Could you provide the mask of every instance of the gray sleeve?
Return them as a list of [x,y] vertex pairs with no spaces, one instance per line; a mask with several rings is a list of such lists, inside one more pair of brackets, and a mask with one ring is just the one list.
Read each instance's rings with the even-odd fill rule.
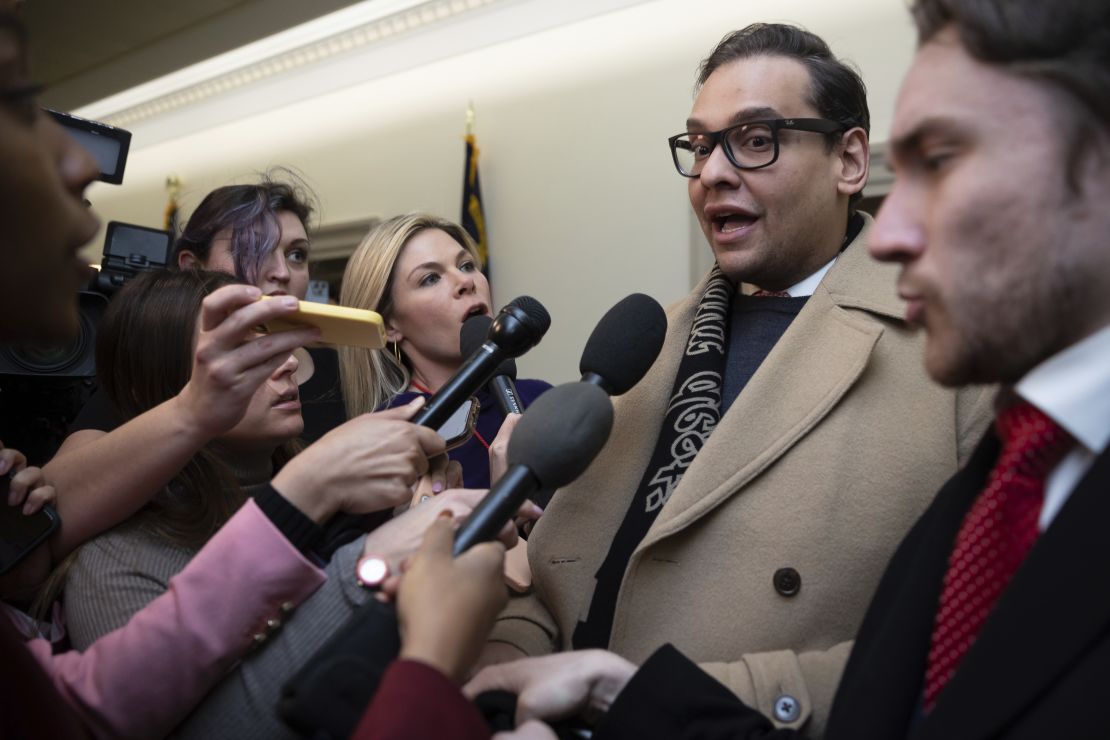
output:
[[140,535],[129,533],[108,533],[89,542],[79,550],[66,576],[64,598],[67,630],[74,648],[83,651],[99,638],[125,625],[134,615],[167,590],[170,579],[188,563],[194,553],[177,547],[155,546]]
[[356,563],[361,553],[364,538],[360,538],[338,550],[325,569],[329,578],[317,592],[293,612],[263,646],[246,657],[213,690],[176,731],[175,736],[185,739],[208,739],[295,738],[299,737],[282,723],[275,711],[282,686],[340,628],[355,609],[369,598],[369,593],[357,585],[354,576]]

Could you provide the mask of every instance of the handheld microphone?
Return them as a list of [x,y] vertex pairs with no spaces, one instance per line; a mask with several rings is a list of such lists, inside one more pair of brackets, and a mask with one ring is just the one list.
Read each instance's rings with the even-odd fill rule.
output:
[[[522,414],[524,408],[519,398],[514,382],[517,376],[516,361],[510,358],[503,361],[498,367],[486,387],[496,400],[503,415]],[[469,318],[463,323],[460,333],[460,347],[462,356],[468,357],[474,354],[484,342],[493,321],[489,316],[476,315]]]
[[428,402],[411,421],[416,424],[437,428],[445,422],[463,401],[487,383],[505,359],[518,357],[536,345],[550,327],[550,316],[540,302],[528,296],[521,296],[502,309],[492,322],[486,340],[463,364],[459,370]]
[[[472,512],[456,534],[454,549],[456,555],[478,542],[493,539],[527,495],[540,486],[563,486],[585,471],[607,440],[613,420],[611,403],[604,392],[589,384],[574,382],[549,390],[530,406],[514,431],[509,448],[510,470]],[[278,712],[286,723],[308,737],[349,737],[374,694],[388,665],[399,653],[401,647],[395,606],[371,598],[314,654],[283,687]]]
[[660,353],[667,333],[667,318],[661,306],[649,296],[637,293],[629,295],[611,308],[601,319],[587,341],[579,366],[583,382],[597,385],[610,395],[622,395],[638,383],[648,371]]
[[454,552],[457,556],[476,543],[493,539],[524,501],[537,491],[557,489],[571,482],[584,472],[607,441],[613,422],[612,405],[604,391],[588,383],[576,382],[562,385],[546,392],[531,405],[514,430],[508,446],[509,468],[461,525],[455,536]]
[[[527,296],[517,298],[501,309],[497,317],[491,321],[484,339],[451,379],[443,386],[411,420],[415,424],[437,429],[441,427],[461,405],[488,381],[505,359],[519,356],[538,343],[550,326],[550,316],[540,302]],[[351,541],[372,522],[381,517],[382,513],[355,515],[341,512],[332,517],[325,527],[324,541],[317,551],[328,558],[339,547]]]

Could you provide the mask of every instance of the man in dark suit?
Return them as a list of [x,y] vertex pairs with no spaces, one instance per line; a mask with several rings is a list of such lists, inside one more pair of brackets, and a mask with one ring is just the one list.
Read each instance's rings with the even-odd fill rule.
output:
[[[916,0],[912,8],[921,43],[898,100],[889,152],[897,181],[877,219],[870,246],[873,257],[902,264],[898,294],[908,302],[907,319],[927,330],[926,368],[945,385],[1002,383],[996,423],[966,467],[947,483],[898,548],[878,587],[845,670],[828,722],[826,739],[1110,737],[1110,715],[1100,707],[1110,685],[1110,489],[1110,141],[1110,5],[1103,0]],[[664,647],[639,667],[600,651],[495,666],[477,678],[470,691],[503,686],[521,694],[517,721],[607,709],[593,737],[789,737],[672,648]],[[551,737],[538,723],[529,723],[520,736]]]

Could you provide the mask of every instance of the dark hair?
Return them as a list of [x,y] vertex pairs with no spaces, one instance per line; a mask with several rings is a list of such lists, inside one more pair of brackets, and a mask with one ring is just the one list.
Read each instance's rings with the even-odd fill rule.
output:
[[[870,124],[866,87],[858,72],[846,63],[836,58],[825,41],[811,32],[791,25],[756,23],[726,35],[698,66],[697,87],[701,87],[717,68],[734,61],[757,56],[781,56],[795,59],[804,64],[809,72],[811,82],[809,104],[824,118],[838,122],[847,128],[859,127],[869,134]],[[840,139],[839,132],[825,135],[830,148]]]
[[277,215],[279,211],[290,211],[307,227],[315,208],[316,199],[304,182],[290,170],[276,169],[266,174],[259,183],[219,187],[209,193],[194,210],[173,248],[170,264],[176,266],[180,252],[188,249],[203,262],[207,262],[212,242],[220,232],[230,231],[231,249],[237,277],[240,281],[255,284],[266,260],[281,239],[281,230]]
[[[781,24],[755,23],[726,35],[706,58],[699,64],[696,87],[700,88],[718,68],[737,60],[760,56],[780,56],[795,59],[805,65],[810,75],[810,93],[808,102],[822,118],[838,122],[848,129],[860,127],[869,135],[870,121],[866,87],[857,70],[845,62],[836,58],[826,42],[817,35],[796,26]],[[824,135],[829,152],[841,140],[843,131]],[[856,192],[849,199],[849,212],[862,197],[862,192]]]
[[[107,394],[125,422],[176,396],[188,382],[192,371],[195,332],[202,301],[210,293],[237,280],[224,273],[190,270],[180,271],[160,270],[145,272],[128,281],[111,302],[98,328],[96,352],[97,380],[101,391]],[[229,468],[207,449],[203,449],[190,460],[172,482],[131,519],[131,523],[175,544],[198,549],[226,522],[246,498]],[[286,461],[296,449],[288,444],[275,453],[275,465]],[[140,454],[159,454],[155,451],[136,451]]]
[[1098,129],[1110,129],[1110,3],[1104,0],[915,0],[910,9],[917,28],[919,44],[926,43],[945,27],[952,26],[968,53],[981,62],[1001,66],[1014,73],[1058,87],[1078,103],[1066,117],[1071,126],[1068,171],[1073,187],[1076,167],[1087,146],[1099,140]]

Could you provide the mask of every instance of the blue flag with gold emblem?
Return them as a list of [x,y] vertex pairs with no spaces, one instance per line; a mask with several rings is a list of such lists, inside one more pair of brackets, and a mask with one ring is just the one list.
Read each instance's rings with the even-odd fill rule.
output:
[[481,195],[478,167],[479,150],[476,145],[475,135],[468,133],[465,138],[466,152],[461,217],[461,224],[477,244],[483,272],[489,280],[490,274],[490,266],[488,250],[488,238]]

